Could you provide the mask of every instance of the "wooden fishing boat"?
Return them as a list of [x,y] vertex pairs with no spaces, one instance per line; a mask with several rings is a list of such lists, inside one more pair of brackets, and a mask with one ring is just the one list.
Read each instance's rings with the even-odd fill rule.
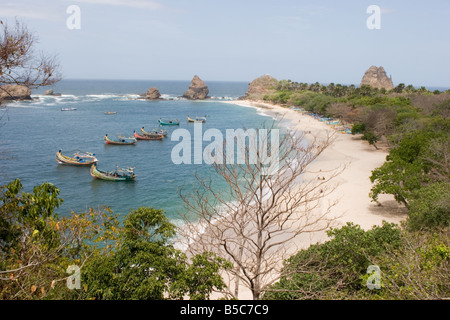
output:
[[98,161],[96,157],[95,158],[95,154],[86,152],[75,152],[73,156],[73,157],[66,156],[61,153],[60,149],[56,154],[56,159],[59,164],[71,165],[84,166],[88,166],[93,164],[97,162]]
[[160,125],[179,125],[179,123],[180,123],[178,119],[172,120],[162,120],[161,118],[157,121],[159,121]]
[[117,167],[116,170],[108,172],[106,171],[102,171],[98,169],[96,163],[93,163],[90,169],[90,173],[92,177],[99,179],[110,181],[134,181],[136,176],[134,172],[134,168],[127,168],[125,169]]
[[133,137],[128,137],[118,136],[118,139],[113,139],[109,138],[107,134],[104,137],[104,142],[105,140],[106,144],[120,145],[134,145],[137,141],[137,139]]
[[159,134],[140,135],[138,133],[134,132],[133,134],[136,139],[139,140],[160,140],[164,138],[164,136]]
[[158,134],[164,136],[162,137],[166,137],[168,135],[168,131],[163,129],[157,130],[159,129],[153,129],[150,131],[145,131],[143,126],[140,131],[142,135],[149,135]]
[[198,123],[202,123],[206,122],[206,117],[196,117],[195,119],[191,118],[188,115],[187,117],[187,121],[190,122]]
[[114,111],[113,111],[108,111],[103,113],[106,115],[113,115],[118,113]]

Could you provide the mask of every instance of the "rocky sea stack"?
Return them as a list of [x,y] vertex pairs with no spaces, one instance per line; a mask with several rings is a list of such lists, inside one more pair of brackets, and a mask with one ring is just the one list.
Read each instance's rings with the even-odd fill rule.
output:
[[361,81],[361,82],[360,86],[367,85],[368,85],[374,88],[390,90],[394,88],[393,82],[391,77],[388,78],[385,71],[383,67],[381,66],[377,68],[376,66],[371,66],[365,73]]
[[151,100],[162,100],[161,95],[159,91],[156,87],[152,87],[148,89],[146,93],[140,94],[139,93],[139,97],[136,99]]
[[45,95],[54,96],[61,96],[61,93],[55,93],[54,91],[50,89],[51,90],[46,90]]
[[267,74],[254,80],[250,83],[246,94],[242,99],[255,100],[259,100],[263,99],[264,95],[271,93],[275,91],[278,85],[278,80]]
[[28,87],[21,85],[5,85],[0,88],[0,100],[31,100],[31,91]]
[[206,84],[196,75],[195,75],[191,82],[188,90],[184,92],[183,97],[187,99],[193,100],[206,99],[209,92],[209,90]]
[[159,91],[156,87],[151,87],[153,88],[149,88],[146,93],[145,98],[151,100],[156,100],[161,99],[161,95]]

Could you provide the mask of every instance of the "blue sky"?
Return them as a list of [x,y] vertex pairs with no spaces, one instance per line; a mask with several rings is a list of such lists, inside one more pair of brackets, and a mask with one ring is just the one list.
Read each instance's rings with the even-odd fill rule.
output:
[[[57,55],[65,78],[173,80],[189,80],[197,73],[203,80],[248,81],[267,73],[277,78],[303,82],[359,84],[365,70],[372,65],[383,66],[396,84],[403,82],[407,84],[450,87],[450,0],[417,1],[391,0],[302,1],[234,0],[129,0],[3,0],[0,4],[0,19],[12,22],[16,17],[25,23],[39,38],[38,48],[48,53]],[[369,30],[365,24],[370,15],[366,11],[370,4],[381,7],[381,30]],[[65,22],[71,15],[65,12],[71,4],[80,7],[81,29],[69,30]]]

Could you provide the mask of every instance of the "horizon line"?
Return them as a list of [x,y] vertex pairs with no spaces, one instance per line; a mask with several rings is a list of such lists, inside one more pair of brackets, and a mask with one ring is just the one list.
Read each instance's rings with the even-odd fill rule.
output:
[[[83,80],[106,81],[170,81],[189,82],[193,80],[173,79],[132,79],[128,78],[124,79],[114,78],[64,78],[59,81],[68,80]],[[406,85],[412,85],[416,88],[424,87],[443,88],[450,89],[450,85],[416,85],[409,83],[400,82],[397,84],[403,83]],[[245,83],[243,82],[249,83],[258,78],[251,80],[203,80],[204,82],[208,81],[209,82],[240,82]],[[346,86],[355,85],[353,86],[358,87],[361,85],[352,83],[348,84],[336,82],[328,82],[324,83],[318,82],[322,85],[327,85],[332,83],[336,84],[340,84]],[[289,79],[283,79],[279,80],[277,81],[286,80],[291,80],[292,82],[313,84],[319,81],[312,82],[308,82],[296,81]]]

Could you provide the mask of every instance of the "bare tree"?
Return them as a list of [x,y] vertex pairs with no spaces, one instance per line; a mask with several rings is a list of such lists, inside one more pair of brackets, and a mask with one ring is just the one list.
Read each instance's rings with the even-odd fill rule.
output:
[[[188,252],[193,254],[205,251],[211,251],[233,263],[234,267],[226,277],[229,281],[228,296],[237,297],[240,283],[251,291],[254,299],[260,299],[265,289],[279,279],[283,261],[299,249],[295,244],[300,237],[327,229],[335,218],[330,215],[330,209],[336,202],[326,202],[324,197],[334,190],[335,186],[330,183],[344,168],[340,167],[330,171],[311,172],[307,168],[325,149],[333,140],[333,135],[328,132],[321,137],[314,137],[307,144],[303,134],[287,132],[279,138],[278,159],[278,171],[274,174],[267,174],[267,155],[254,145],[237,142],[237,147],[246,152],[245,163],[232,165],[229,160],[211,165],[226,184],[226,191],[220,190],[214,186],[211,179],[207,180],[197,177],[200,186],[186,194],[182,189],[180,194],[188,209],[185,218],[185,223],[179,232],[187,242]],[[275,142],[272,134],[276,129],[272,127],[267,129],[272,140],[259,141],[259,146]],[[249,161],[252,153],[257,155],[258,162]]]
[[20,85],[30,89],[51,85],[60,80],[59,67],[55,57],[46,55],[42,53],[37,54],[35,51],[36,38],[27,28],[24,24],[16,20],[14,25],[11,28],[5,21],[0,21],[0,96],[11,96],[10,85]]

